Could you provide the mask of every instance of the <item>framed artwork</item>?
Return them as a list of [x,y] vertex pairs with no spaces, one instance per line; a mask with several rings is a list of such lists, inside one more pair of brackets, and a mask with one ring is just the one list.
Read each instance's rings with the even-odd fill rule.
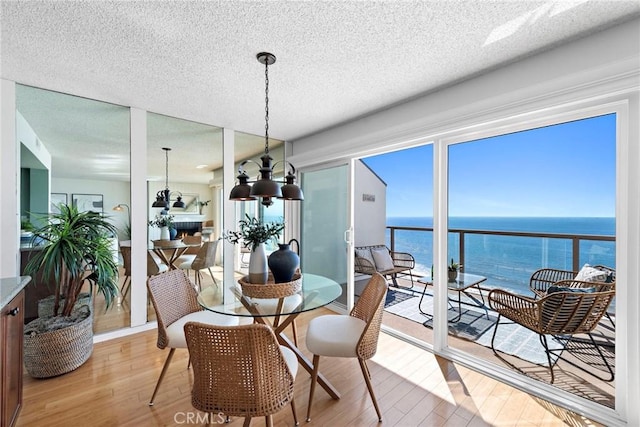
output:
[[103,194],[76,194],[75,192],[72,196],[72,203],[80,212],[91,211],[102,213],[103,211]]
[[51,193],[50,198],[50,212],[53,213],[60,213],[59,205],[62,204],[67,204],[67,193]]

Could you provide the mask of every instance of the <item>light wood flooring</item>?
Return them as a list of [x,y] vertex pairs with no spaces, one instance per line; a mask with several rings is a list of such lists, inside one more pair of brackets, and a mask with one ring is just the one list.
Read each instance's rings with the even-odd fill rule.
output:
[[[198,419],[190,401],[192,371],[187,368],[188,350],[177,350],[153,407],[147,405],[168,351],[156,348],[156,331],[150,331],[96,344],[91,359],[77,370],[59,377],[43,380],[32,379],[25,372],[23,407],[17,423],[17,427],[89,425],[93,426],[158,426],[203,425],[202,418]],[[448,361],[383,333],[380,338],[378,353],[369,363],[374,388],[383,413],[383,426],[560,426],[565,424],[592,426],[597,424],[471,370]],[[341,400],[333,400],[319,387],[316,392],[311,423],[304,422],[310,381],[307,372],[300,369],[297,376],[295,398],[301,425],[318,426],[375,426],[378,422],[356,361],[350,359],[322,358],[320,369],[341,393]],[[308,355],[304,342],[307,323],[314,316],[330,313],[326,308],[301,315],[297,324],[301,349]],[[289,407],[274,416],[274,426],[294,425]],[[264,426],[264,419],[253,419],[252,425]],[[242,426],[242,419],[232,419],[231,426]]]

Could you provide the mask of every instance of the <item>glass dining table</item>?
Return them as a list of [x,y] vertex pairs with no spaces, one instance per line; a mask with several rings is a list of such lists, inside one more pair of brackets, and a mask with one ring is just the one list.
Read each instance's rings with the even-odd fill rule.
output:
[[[342,287],[335,281],[326,277],[314,274],[302,273],[302,287],[297,293],[281,298],[266,299],[262,298],[254,298],[243,294],[240,284],[234,284],[230,289],[232,298],[224,298],[224,285],[219,287],[211,286],[200,291],[198,295],[198,303],[206,310],[225,315],[240,317],[252,318],[254,322],[266,324],[272,328],[280,344],[292,350],[296,355],[300,364],[310,375],[313,371],[313,364],[296,345],[284,332],[285,328],[291,324],[300,314],[326,306],[336,300],[342,294]],[[321,373],[318,373],[318,382],[332,398],[339,400],[340,396],[338,392]]]

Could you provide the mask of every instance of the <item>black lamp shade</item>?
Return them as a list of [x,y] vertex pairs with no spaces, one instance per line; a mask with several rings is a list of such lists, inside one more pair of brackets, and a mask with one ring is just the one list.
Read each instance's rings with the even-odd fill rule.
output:
[[247,184],[241,184],[243,183],[237,185],[231,190],[229,198],[231,200],[242,201],[251,200],[255,200],[256,197],[251,196],[251,186]]
[[297,200],[301,201],[305,199],[304,198],[302,191],[297,185],[293,184],[286,184],[281,187],[282,195],[281,199],[290,200]]
[[183,208],[186,206],[181,196],[178,196],[176,200],[173,205],[174,208]]
[[273,197],[282,198],[282,192],[279,183],[270,179],[260,179],[251,187],[251,195],[255,197]]
[[[160,190],[156,195],[156,199],[152,205],[153,208],[169,208],[169,200],[168,195],[169,191],[167,190]],[[166,192],[166,196],[165,198],[165,194]]]

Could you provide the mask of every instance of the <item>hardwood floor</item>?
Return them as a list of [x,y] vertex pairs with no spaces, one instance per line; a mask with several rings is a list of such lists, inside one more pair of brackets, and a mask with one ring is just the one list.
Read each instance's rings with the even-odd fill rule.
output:
[[[56,378],[36,381],[25,373],[23,407],[17,423],[17,427],[86,425],[97,426],[158,426],[203,425],[203,420],[193,408],[190,401],[192,371],[187,368],[188,354],[187,350],[177,350],[153,407],[147,405],[168,351],[156,348],[156,331],[149,331],[126,337],[96,344],[91,359],[77,370]],[[443,359],[383,333],[380,338],[378,353],[369,363],[373,384],[383,415],[383,426],[559,426],[567,424],[577,426],[593,426],[597,424],[473,371]],[[373,426],[379,424],[356,361],[351,359],[323,358],[319,369],[341,393],[341,400],[332,400],[320,387],[316,390],[311,423],[304,422],[310,381],[307,372],[300,369],[297,376],[295,398],[301,426]],[[307,323],[312,317],[330,312],[322,308],[298,317],[299,346],[308,354],[303,342]],[[286,408],[274,416],[274,426],[292,426],[293,421],[290,409]],[[244,420],[235,418],[229,425],[240,426]],[[264,426],[264,419],[256,419],[251,424]]]

